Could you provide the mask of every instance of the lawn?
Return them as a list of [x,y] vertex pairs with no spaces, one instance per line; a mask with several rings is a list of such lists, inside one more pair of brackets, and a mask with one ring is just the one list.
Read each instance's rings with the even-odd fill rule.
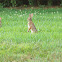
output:
[[[54,9],[53,8],[45,9],[40,8],[38,9],[22,9],[24,10],[18,9],[12,9],[4,8],[0,8],[0,17],[2,18],[1,22],[2,20],[2,27],[0,27],[0,62],[62,62],[62,8],[58,8]],[[38,33],[33,33],[33,35],[30,31],[28,32],[27,33],[28,27],[27,22],[28,24],[27,18],[29,17],[29,13],[33,13],[33,16],[32,20],[36,27],[38,31]]]

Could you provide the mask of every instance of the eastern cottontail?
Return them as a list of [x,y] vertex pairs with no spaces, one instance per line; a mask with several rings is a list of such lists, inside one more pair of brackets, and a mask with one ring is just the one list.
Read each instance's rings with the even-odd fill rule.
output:
[[33,13],[31,14],[29,14],[29,16],[27,20],[28,20],[28,33],[29,31],[30,29],[31,31],[31,33],[37,32],[37,30],[33,22],[32,21]]

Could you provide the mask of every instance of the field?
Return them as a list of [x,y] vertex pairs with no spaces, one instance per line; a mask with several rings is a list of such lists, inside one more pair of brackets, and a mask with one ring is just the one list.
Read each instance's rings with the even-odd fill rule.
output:
[[[0,27],[0,62],[62,62],[62,8],[58,8],[54,9],[53,8],[45,9],[22,9],[24,10],[18,9],[12,9],[4,8],[0,8],[0,17],[2,18],[1,22],[2,20],[2,27]],[[28,23],[27,19],[30,13],[33,13],[33,17],[32,20],[36,27],[38,31],[38,33],[34,33],[32,34],[31,32],[27,32],[28,28],[27,22]]]

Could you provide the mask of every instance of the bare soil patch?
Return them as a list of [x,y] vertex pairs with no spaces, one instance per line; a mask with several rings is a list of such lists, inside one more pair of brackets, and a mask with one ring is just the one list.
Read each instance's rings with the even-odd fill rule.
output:
[[62,8],[61,6],[46,6],[44,7],[32,6],[23,7],[25,6],[20,6],[18,7],[6,7],[4,8],[13,9],[37,9],[41,8],[45,9],[52,8]]

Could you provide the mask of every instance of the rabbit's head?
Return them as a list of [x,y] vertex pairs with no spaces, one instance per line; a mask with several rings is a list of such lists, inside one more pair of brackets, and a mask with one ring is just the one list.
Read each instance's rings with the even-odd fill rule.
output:
[[32,21],[33,13],[31,14],[29,14],[29,16],[27,20],[30,21]]

